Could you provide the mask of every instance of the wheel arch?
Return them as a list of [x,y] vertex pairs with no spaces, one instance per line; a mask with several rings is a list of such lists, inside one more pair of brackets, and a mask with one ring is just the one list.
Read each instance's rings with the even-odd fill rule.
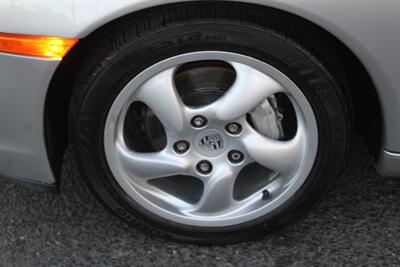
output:
[[[325,48],[319,49],[311,43],[316,41],[307,36],[315,36],[325,44],[329,44],[328,51],[333,53],[342,67],[345,78],[349,85],[349,97],[354,108],[355,126],[360,133],[364,133],[370,149],[377,153],[382,143],[382,129],[383,121],[380,101],[372,78],[361,61],[348,46],[324,27],[293,13],[260,4],[231,2],[229,6],[243,5],[249,8],[263,9],[265,13],[263,20],[274,30],[283,32],[318,56],[327,57]],[[92,31],[78,42],[76,46],[64,57],[52,78],[46,98],[44,117],[45,136],[47,149],[51,165],[56,178],[60,177],[64,153],[68,145],[68,123],[69,103],[73,88],[73,84],[82,59],[90,51],[90,47],[101,34],[102,30],[122,22],[127,19],[133,19],[140,12],[145,13],[164,6],[158,6],[136,11],[105,23]],[[176,3],[194,5],[200,1],[185,3]],[[305,28],[309,31],[306,38],[303,33]],[[214,1],[217,6],[224,1]],[[363,98],[356,97],[362,92]],[[252,18],[248,18],[249,22],[254,22]],[[302,29],[297,32],[293,29]]]

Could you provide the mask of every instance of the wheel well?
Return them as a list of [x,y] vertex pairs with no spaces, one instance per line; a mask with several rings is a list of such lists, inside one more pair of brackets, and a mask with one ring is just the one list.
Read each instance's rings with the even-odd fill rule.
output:
[[[273,8],[251,4],[229,2],[229,8],[240,7],[243,11],[243,19],[251,23],[261,24],[284,34],[299,43],[319,58],[329,69],[332,65],[331,58],[335,58],[335,64],[339,63],[344,81],[347,85],[341,85],[349,88],[348,93],[353,109],[355,130],[364,136],[371,150],[377,152],[381,143],[382,118],[379,100],[372,80],[364,66],[351,50],[332,34],[315,24],[302,17]],[[55,73],[50,84],[46,99],[45,112],[45,127],[47,148],[51,164],[56,177],[60,176],[64,153],[68,145],[68,119],[70,99],[72,93],[74,81],[82,59],[90,51],[89,47],[95,44],[95,40],[101,36],[103,29],[134,19],[140,13],[145,14],[164,6],[160,6],[136,12],[117,19],[104,25],[79,41],[77,45],[63,59]],[[246,17],[247,9],[256,9],[264,15],[258,17]],[[183,4],[196,6],[203,4],[200,2],[191,2]],[[215,6],[227,4],[223,2],[214,2]]]

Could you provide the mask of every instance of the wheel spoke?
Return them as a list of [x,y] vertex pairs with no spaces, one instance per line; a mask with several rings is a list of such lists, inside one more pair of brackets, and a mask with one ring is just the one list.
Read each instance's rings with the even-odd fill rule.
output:
[[141,186],[137,186],[136,189],[141,195],[145,197],[153,203],[165,209],[171,210],[175,212],[180,214],[182,210],[186,210],[193,206],[189,203],[160,189],[155,187],[148,184],[146,184]]
[[198,204],[196,204],[195,213],[208,213],[212,212],[225,211],[231,206],[235,203],[233,196],[233,192],[236,175],[230,168],[218,168],[209,180],[205,181],[203,194]]
[[231,63],[236,71],[237,76],[233,85],[219,100],[215,102],[209,107],[216,118],[220,120],[227,121],[236,119],[244,115],[252,110],[269,96],[284,90],[282,86],[270,77],[255,69],[245,65],[237,63]]
[[180,98],[176,90],[174,82],[174,75],[175,67],[162,72],[145,82],[138,90],[137,94],[135,95],[137,100],[141,101],[148,105],[153,111],[162,123],[166,129],[166,130],[174,133],[178,133],[184,131],[185,119],[185,107]]
[[170,153],[165,150],[159,152],[147,153],[140,153],[132,151],[122,144],[118,144],[117,147],[119,158],[124,169],[128,174],[137,177],[145,179],[149,179],[161,177],[166,177],[170,176],[184,173],[188,166],[188,162],[182,158],[180,158]]
[[305,142],[304,137],[304,131],[303,127],[299,125],[296,135],[294,138],[288,141],[278,141],[262,135],[254,131],[243,138],[243,143],[251,157],[260,164],[268,168],[283,174],[290,174],[294,172],[300,164],[302,157],[302,153],[304,153],[304,146]]

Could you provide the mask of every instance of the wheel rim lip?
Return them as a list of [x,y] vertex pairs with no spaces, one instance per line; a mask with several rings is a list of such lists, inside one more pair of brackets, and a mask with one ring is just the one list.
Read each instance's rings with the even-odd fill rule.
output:
[[[104,149],[107,162],[112,174],[120,187],[130,197],[141,206],[155,215],[174,222],[186,225],[202,227],[223,227],[235,225],[251,221],[271,213],[292,197],[294,193],[298,191],[305,181],[311,171],[314,164],[318,148],[318,130],[315,115],[307,99],[299,88],[291,79],[274,67],[260,60],[244,55],[235,53],[220,51],[202,51],[178,55],[164,60],[151,66],[132,79],[121,91],[110,108],[106,121],[104,135]],[[124,117],[127,109],[126,103],[132,96],[137,88],[152,77],[169,68],[190,62],[202,60],[219,60],[227,62],[236,62],[247,65],[258,70],[272,78],[283,86],[290,94],[298,105],[293,105],[296,110],[297,120],[306,124],[305,128],[307,151],[307,159],[302,158],[300,167],[302,171],[297,171],[295,175],[290,179],[290,184],[280,195],[263,207],[243,215],[238,215],[229,217],[229,214],[212,216],[197,216],[192,214],[189,216],[175,213],[158,206],[140,194],[132,183],[132,177],[127,177],[126,173],[122,171],[116,151],[116,139],[123,137],[117,136],[116,132],[122,132],[117,128],[121,127],[120,118]],[[297,110],[300,106],[301,110]]]

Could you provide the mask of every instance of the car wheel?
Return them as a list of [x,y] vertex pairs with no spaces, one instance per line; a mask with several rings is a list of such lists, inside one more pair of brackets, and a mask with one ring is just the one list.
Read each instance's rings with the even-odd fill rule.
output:
[[70,133],[72,146],[83,175],[96,194],[111,210],[128,222],[157,236],[180,241],[207,244],[231,243],[254,238],[265,232],[301,218],[330,189],[341,166],[347,145],[350,124],[347,102],[333,74],[316,57],[300,44],[260,23],[251,23],[251,18],[260,16],[257,10],[242,10],[222,4],[232,12],[219,14],[215,5],[205,3],[169,6],[123,19],[101,30],[95,38],[96,45],[84,60],[75,85],[70,112]]

